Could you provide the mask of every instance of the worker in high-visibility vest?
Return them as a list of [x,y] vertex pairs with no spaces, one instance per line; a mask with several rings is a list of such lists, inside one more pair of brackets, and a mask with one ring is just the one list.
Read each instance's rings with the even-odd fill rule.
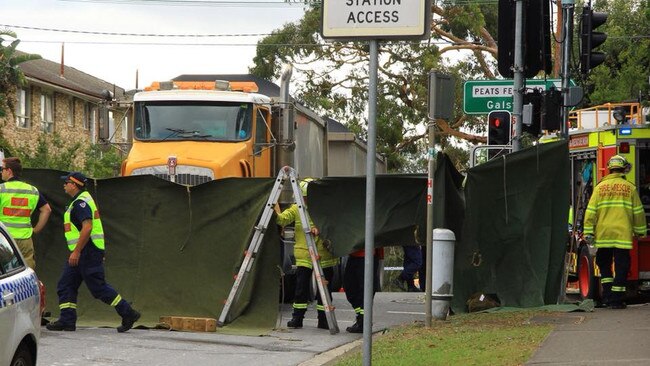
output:
[[[623,309],[627,306],[623,301],[626,289],[627,276],[630,268],[630,251],[633,247],[634,236],[642,237],[646,235],[647,230],[644,209],[635,186],[623,177],[630,170],[630,165],[623,156],[615,155],[609,159],[607,166],[610,173],[595,187],[586,209],[583,232],[588,243],[593,244],[597,248],[596,261],[601,274],[601,283],[603,290],[602,306],[608,306],[614,309]],[[612,258],[614,262],[615,277],[612,272]]]
[[[28,266],[34,269],[36,267],[34,246],[32,238],[32,234],[38,234],[45,226],[51,213],[51,207],[36,187],[19,180],[23,169],[20,159],[16,157],[9,157],[2,160],[2,179],[4,183],[0,184],[0,219],[16,242]],[[32,228],[31,217],[36,210],[39,214],[37,224]]]
[[122,318],[121,325],[117,327],[117,331],[121,333],[129,330],[140,317],[140,313],[134,310],[128,302],[110,285],[105,280],[105,274],[103,265],[105,245],[103,226],[100,217],[98,207],[90,194],[85,190],[87,179],[82,173],[72,172],[67,175],[61,177],[64,181],[64,191],[73,198],[64,214],[64,234],[70,254],[65,264],[64,269],[57,286],[57,292],[59,299],[60,316],[58,320],[47,325],[47,329],[55,331],[76,331],[78,290],[82,280],[86,284],[92,295],[103,302],[112,306]]
[[[287,328],[302,328],[304,318],[310,299],[311,280],[313,269],[311,258],[309,252],[305,235],[297,204],[293,204],[288,208],[281,212],[277,204],[274,208],[277,214],[276,223],[283,227],[295,222],[295,233],[294,256],[296,260],[296,282],[292,318],[287,324]],[[320,260],[319,260],[327,285],[327,290],[331,292],[331,286],[334,274],[334,266],[339,263],[339,259],[331,254],[320,237],[318,228],[310,221],[310,228],[309,232],[314,238]],[[318,321],[317,327],[323,329],[329,329],[324,306],[320,294],[318,294],[317,299]],[[300,182],[300,188],[306,205],[307,190],[310,179],[306,179]]]

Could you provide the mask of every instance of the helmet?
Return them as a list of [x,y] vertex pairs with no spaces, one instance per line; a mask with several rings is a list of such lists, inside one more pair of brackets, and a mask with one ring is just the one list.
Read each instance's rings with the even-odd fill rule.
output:
[[305,178],[299,182],[299,184],[302,194],[303,198],[307,196],[308,183],[314,180],[311,178]]
[[626,170],[630,168],[630,165],[624,157],[620,155],[613,155],[609,160],[607,164],[607,168],[610,170],[615,169],[619,169]]

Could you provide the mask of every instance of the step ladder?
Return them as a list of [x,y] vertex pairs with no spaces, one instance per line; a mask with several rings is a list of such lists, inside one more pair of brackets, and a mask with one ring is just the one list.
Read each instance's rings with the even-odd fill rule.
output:
[[251,271],[270,221],[286,180],[289,179],[299,213],[314,271],[317,287],[322,300],[329,328],[330,334],[335,334],[339,332],[331,297],[329,293],[323,271],[320,265],[320,258],[314,238],[311,234],[310,225],[303,224],[310,222],[309,216],[302,195],[295,170],[291,167],[285,166],[280,170],[258,223],[253,227],[253,235],[241,265],[218,321],[220,327],[224,326],[230,319],[229,314],[233,305],[238,302],[241,293]]

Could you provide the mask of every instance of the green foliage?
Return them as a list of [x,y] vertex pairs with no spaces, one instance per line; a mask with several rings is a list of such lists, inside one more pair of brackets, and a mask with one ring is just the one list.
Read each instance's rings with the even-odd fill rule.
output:
[[[120,153],[114,149],[110,149],[107,151],[102,151],[102,146],[98,145],[91,145],[85,148],[83,142],[77,142],[67,145],[57,133],[49,135],[43,134],[39,136],[36,148],[32,151],[25,148],[13,148],[13,152],[6,150],[6,156],[16,156],[21,159],[24,167],[30,168],[51,169],[67,171],[82,171],[90,177],[99,178],[105,178],[117,176],[122,159]],[[83,166],[78,165],[77,161],[84,161]],[[11,146],[3,144],[2,146]]]
[[[100,145],[96,144],[90,146],[86,151],[86,163],[83,170],[90,176],[96,178],[106,178],[118,176],[120,166],[123,158],[117,149],[111,148],[111,145]],[[103,147],[108,147],[107,151],[103,151]]]
[[24,148],[15,148],[15,155],[21,159],[24,167],[31,168],[53,169],[69,171],[72,170],[78,170],[78,167],[74,165],[73,159],[77,154],[82,145],[79,141],[68,146],[57,133],[49,135],[43,134],[39,134],[37,146],[34,151]]
[[[16,49],[20,41],[16,38],[16,34],[8,29],[0,30],[0,117],[6,116],[8,110],[12,110],[14,102],[9,96],[9,92],[15,87],[24,85],[25,81],[24,75],[18,66],[21,63],[32,60],[40,59],[42,56],[30,54],[19,53]],[[5,46],[6,42],[10,44]]]

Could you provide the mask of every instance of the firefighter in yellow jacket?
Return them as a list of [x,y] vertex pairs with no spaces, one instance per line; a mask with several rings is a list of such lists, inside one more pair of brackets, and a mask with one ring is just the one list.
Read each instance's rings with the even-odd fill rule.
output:
[[[294,256],[296,260],[296,283],[293,307],[292,319],[287,323],[287,327],[292,328],[302,328],[304,316],[310,301],[310,296],[311,280],[313,269],[312,262],[310,257],[306,239],[297,204],[293,204],[288,208],[281,212],[278,206],[274,206],[277,214],[277,224],[283,227],[295,223],[295,233]],[[314,238],[320,258],[320,264],[323,270],[324,276],[328,284],[328,291],[332,292],[330,286],[332,282],[334,271],[333,267],[339,263],[339,259],[333,256],[325,246],[322,239],[318,236],[319,232],[318,228],[310,221],[310,233]],[[325,329],[329,329],[322,300],[319,293],[317,300],[318,320],[318,328]],[[307,189],[309,181],[307,179],[300,182],[300,186],[306,206]]]
[[[622,300],[626,290],[627,275],[630,267],[630,249],[633,249],[633,236],[644,237],[647,230],[644,209],[635,186],[624,178],[624,174],[629,171],[630,165],[623,156],[615,155],[608,162],[607,166],[610,173],[596,186],[586,209],[584,224],[584,235],[588,242],[597,248],[596,261],[601,274],[602,294],[602,306],[609,306],[614,309],[623,309],[627,306]],[[615,278],[612,271],[612,258],[614,262]]]

